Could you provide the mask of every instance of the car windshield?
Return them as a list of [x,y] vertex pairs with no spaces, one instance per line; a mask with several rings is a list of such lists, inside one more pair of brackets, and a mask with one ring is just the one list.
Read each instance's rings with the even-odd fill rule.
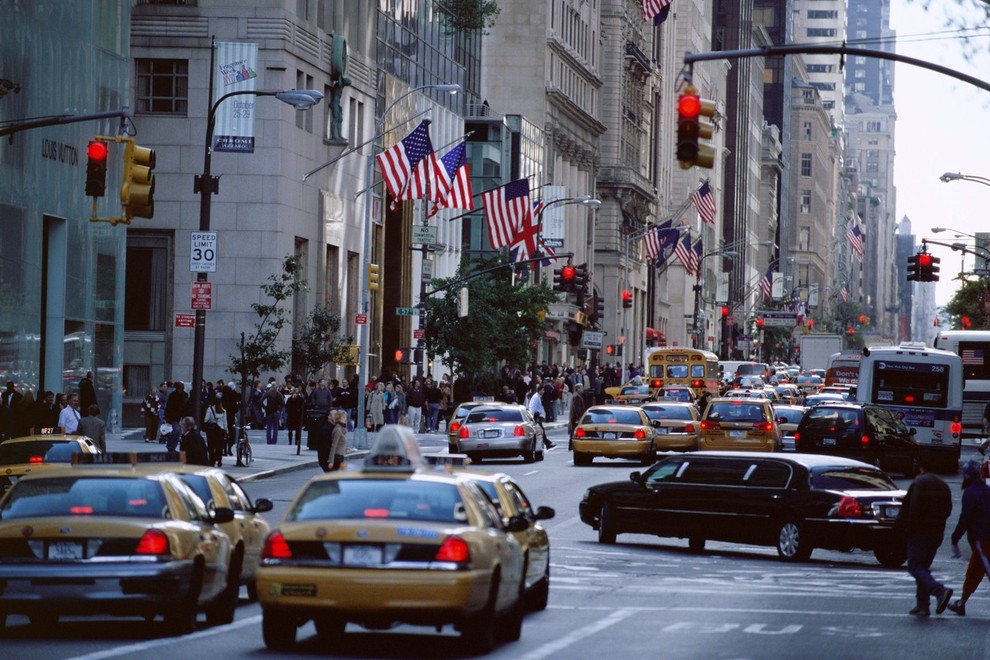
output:
[[620,392],[620,395],[627,395],[646,394],[650,394],[650,388],[647,386],[629,386],[627,387],[623,387]]
[[0,509],[0,518],[7,520],[30,517],[63,516],[109,516],[162,518],[165,508],[165,499],[161,485],[157,480],[141,478],[65,477],[22,479],[14,485]]
[[75,441],[57,440],[53,439],[24,442],[7,442],[0,445],[0,465],[11,465],[29,463],[54,462],[71,462],[71,455],[80,451],[78,445]]
[[685,406],[650,406],[642,408],[650,419],[664,419],[687,420],[693,419],[689,408]]
[[592,424],[625,424],[640,425],[643,423],[641,418],[637,409],[633,408],[614,408],[612,409],[594,409],[587,412],[582,420],[581,424],[587,425]]
[[204,504],[209,505],[214,500],[206,477],[202,475],[188,474],[180,474],[180,479],[190,487],[203,502]]
[[463,520],[463,515],[457,517],[457,511],[463,512],[463,502],[454,484],[400,479],[336,479],[316,481],[309,485],[286,516],[287,521],[358,519],[414,520],[448,522]]
[[794,410],[778,408],[775,411],[775,416],[784,420],[784,423],[796,424],[800,422],[805,414],[803,410]]
[[711,421],[754,422],[760,422],[765,421],[766,417],[764,407],[746,402],[732,401],[734,402],[715,402],[710,405],[708,412],[707,419]]
[[834,467],[821,467],[812,469],[812,484],[814,488],[828,490],[875,490],[880,491],[897,490],[897,487],[884,472],[872,467]]
[[521,410],[517,408],[515,409],[474,409],[467,415],[466,424],[476,423],[515,422],[519,422],[523,421]]

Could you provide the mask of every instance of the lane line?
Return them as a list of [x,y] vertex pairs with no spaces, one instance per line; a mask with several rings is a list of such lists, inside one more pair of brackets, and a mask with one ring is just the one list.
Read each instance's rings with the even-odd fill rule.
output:
[[[820,616],[834,616],[864,618],[895,618],[909,620],[910,616],[905,612],[859,612],[846,610],[836,611],[802,610],[750,608],[687,607],[679,605],[667,607],[647,606],[630,606],[616,612],[628,612],[621,618],[625,618],[630,614],[645,612],[663,612],[728,613]],[[603,606],[557,606],[551,605],[546,609],[584,612],[589,611],[612,611],[613,607]],[[937,617],[943,620],[966,622],[971,620],[990,621],[990,617],[967,617]]]
[[615,611],[610,615],[587,627],[573,632],[553,642],[544,645],[522,656],[522,660],[537,660],[548,657],[563,650],[587,637],[597,634],[605,629],[617,624],[636,613],[639,610],[623,608]]

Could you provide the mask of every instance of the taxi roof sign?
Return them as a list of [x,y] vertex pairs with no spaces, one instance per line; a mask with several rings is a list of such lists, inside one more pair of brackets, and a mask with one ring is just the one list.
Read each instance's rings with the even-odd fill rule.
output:
[[411,429],[403,425],[393,425],[384,426],[364,461],[363,471],[369,472],[384,471],[390,471],[411,472],[425,464],[414,434]]
[[72,456],[72,465],[95,465],[99,466],[110,465],[127,465],[169,463],[186,463],[186,457],[185,452],[111,452],[100,454],[85,454],[77,453]]
[[470,464],[470,458],[465,454],[430,454],[423,457],[427,464],[437,467],[456,468],[465,467]]

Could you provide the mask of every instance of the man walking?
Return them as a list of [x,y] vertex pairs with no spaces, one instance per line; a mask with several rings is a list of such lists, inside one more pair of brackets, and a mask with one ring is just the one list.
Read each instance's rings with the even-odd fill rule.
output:
[[276,383],[270,382],[264,399],[265,405],[265,417],[266,439],[268,445],[276,445],[278,436],[279,425],[284,407],[285,401],[284,397]]
[[78,422],[77,432],[82,435],[89,437],[99,448],[101,453],[107,453],[106,438],[106,424],[99,416],[100,412],[98,404],[90,404],[87,415]]
[[962,470],[963,478],[962,486],[964,490],[959,520],[951,537],[953,558],[961,558],[961,552],[957,544],[965,533],[972,551],[966,571],[963,585],[961,598],[947,606],[957,615],[966,616],[966,603],[982,581],[985,575],[990,575],[990,487],[985,483],[980,464],[976,461],[970,460],[965,463]]
[[920,460],[920,475],[911,483],[894,527],[906,538],[908,571],[916,581],[916,606],[908,613],[915,616],[925,617],[930,615],[930,598],[933,594],[937,599],[936,613],[941,614],[947,607],[953,591],[934,579],[930,572],[930,568],[944,535],[945,522],[952,510],[950,489],[945,482],[930,470],[930,459],[923,455]]

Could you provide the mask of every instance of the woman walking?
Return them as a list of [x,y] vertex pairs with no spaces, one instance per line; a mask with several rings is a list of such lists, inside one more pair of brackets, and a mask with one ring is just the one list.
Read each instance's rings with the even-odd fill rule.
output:
[[377,432],[385,424],[384,415],[384,407],[385,389],[383,383],[378,382],[373,390],[368,395],[367,406],[371,419],[371,426],[370,430]]

